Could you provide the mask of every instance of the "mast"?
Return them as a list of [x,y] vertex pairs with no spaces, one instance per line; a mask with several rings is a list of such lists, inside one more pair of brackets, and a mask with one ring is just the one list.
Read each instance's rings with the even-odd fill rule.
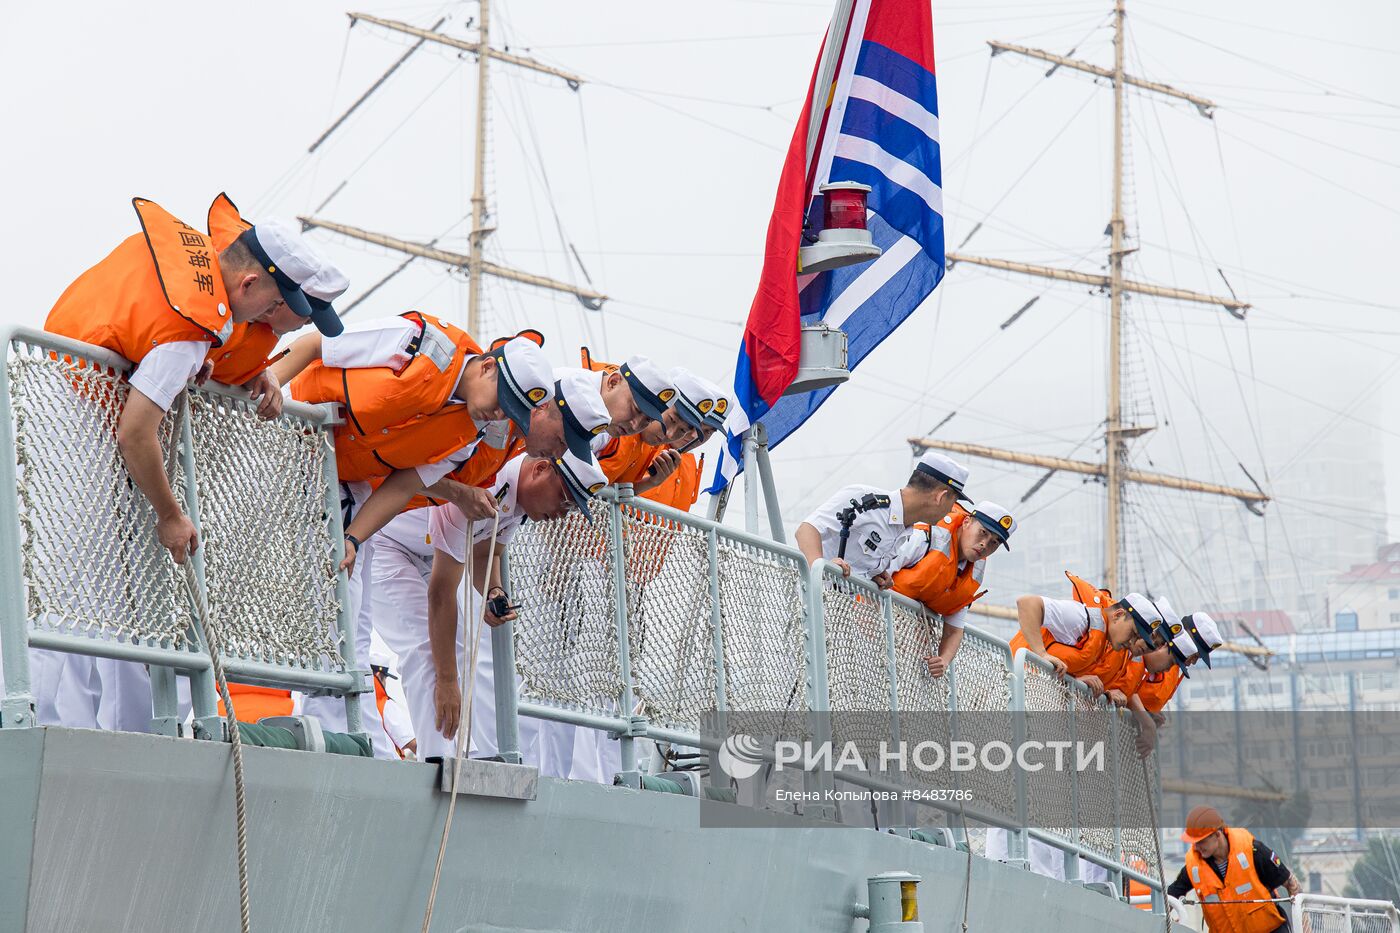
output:
[[1136,293],[1189,302],[1218,305],[1241,320],[1251,305],[1238,299],[1124,279],[1124,257],[1135,250],[1126,245],[1126,226],[1123,206],[1125,87],[1129,85],[1160,95],[1190,102],[1205,118],[1211,118],[1215,102],[1162,83],[1138,78],[1125,72],[1125,0],[1113,0],[1114,58],[1112,70],[1042,50],[996,41],[988,42],[993,57],[1006,52],[1054,64],[1048,76],[1061,66],[1111,80],[1114,94],[1112,208],[1108,231],[1110,236],[1107,276],[1039,265],[948,252],[949,267],[960,262],[1048,279],[1088,284],[1108,291],[1109,313],[1105,458],[1101,465],[1059,458],[1030,456],[1012,451],[927,438],[908,439],[917,454],[931,447],[955,450],[990,459],[1042,466],[1053,472],[1061,470],[1102,477],[1107,493],[1104,533],[1104,586],[1116,592],[1121,584],[1120,555],[1123,543],[1123,493],[1127,482],[1236,498],[1258,515],[1269,498],[1265,493],[1129,469],[1126,441],[1151,431],[1152,426],[1124,424],[1122,399],[1123,303],[1125,294]]
[[490,0],[479,0],[479,36],[476,41],[456,38],[436,31],[444,19],[429,30],[402,22],[356,12],[347,14],[353,23],[363,22],[418,38],[419,42],[382,76],[314,145],[319,145],[424,42],[432,42],[477,56],[477,93],[475,123],[475,157],[471,203],[471,227],[468,253],[464,255],[435,248],[436,240],[425,245],[314,217],[300,217],[304,228],[316,227],[408,254],[411,258],[374,287],[378,288],[416,257],[467,270],[468,278],[468,332],[479,336],[483,276],[487,275],[575,296],[589,310],[599,310],[608,296],[589,289],[484,260],[484,242],[495,227],[488,225],[489,212],[485,187],[485,167],[488,150],[489,61],[493,60],[563,80],[571,90],[577,91],[583,82],[581,77],[526,56],[492,48],[489,43]]
[[1106,426],[1106,476],[1107,498],[1104,545],[1105,549],[1104,587],[1114,593],[1118,592],[1118,562],[1121,539],[1121,505],[1123,486],[1119,464],[1121,453],[1121,354],[1122,272],[1124,222],[1122,211],[1123,123],[1124,107],[1123,88],[1124,0],[1115,0],[1114,59],[1113,208],[1110,224],[1111,235],[1110,258],[1110,315],[1108,361],[1108,379],[1109,393]]
[[479,0],[479,30],[478,75],[473,193],[471,200],[472,225],[470,239],[468,274],[469,278],[467,332],[475,335],[480,333],[479,326],[483,248],[487,232],[483,225],[486,217],[485,189],[485,165],[487,148],[488,64],[491,56],[486,52],[489,48],[489,0]]

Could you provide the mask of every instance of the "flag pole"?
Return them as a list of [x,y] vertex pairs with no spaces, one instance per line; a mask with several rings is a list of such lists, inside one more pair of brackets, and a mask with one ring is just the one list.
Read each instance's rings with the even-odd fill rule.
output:
[[810,109],[806,148],[806,161],[809,202],[815,183],[812,174],[818,144],[831,95],[836,69],[846,42],[855,0],[838,0],[833,15],[821,56],[813,89],[813,105]]

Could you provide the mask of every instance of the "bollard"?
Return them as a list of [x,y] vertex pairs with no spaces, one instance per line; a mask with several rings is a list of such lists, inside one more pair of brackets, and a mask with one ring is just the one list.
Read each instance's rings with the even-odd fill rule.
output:
[[869,919],[869,933],[923,933],[924,928],[918,916],[917,890],[921,877],[905,872],[887,872],[867,878],[869,905],[855,905],[853,912],[856,917]]

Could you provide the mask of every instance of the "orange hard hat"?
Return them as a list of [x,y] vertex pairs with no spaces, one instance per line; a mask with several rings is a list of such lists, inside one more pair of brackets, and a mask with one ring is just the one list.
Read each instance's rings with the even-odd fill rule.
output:
[[1193,844],[1207,837],[1217,830],[1224,827],[1224,821],[1219,811],[1214,807],[1207,805],[1200,805],[1195,807],[1188,813],[1184,830],[1181,836],[1182,841]]

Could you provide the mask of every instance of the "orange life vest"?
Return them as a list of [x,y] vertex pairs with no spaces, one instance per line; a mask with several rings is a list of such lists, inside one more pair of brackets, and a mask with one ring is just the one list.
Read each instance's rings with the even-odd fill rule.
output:
[[1146,671],[1143,661],[1139,658],[1133,658],[1129,655],[1118,674],[1111,682],[1107,681],[1103,684],[1106,690],[1115,689],[1119,690],[1127,697],[1139,694]]
[[636,484],[646,477],[650,468],[661,450],[665,449],[665,445],[653,445],[643,441],[639,434],[618,438],[610,438],[607,444],[595,454],[599,467],[605,474],[610,484],[627,483]]
[[640,494],[642,497],[683,512],[689,512],[698,499],[703,469],[703,453],[698,459],[691,453],[682,454],[680,463],[675,471],[657,486]]
[[413,311],[400,315],[419,326],[422,341],[418,350],[403,369],[396,371],[388,367],[344,368],[326,366],[317,359],[291,382],[292,397],[298,401],[313,403],[336,402],[345,407],[348,434],[363,437],[378,435],[390,428],[426,418],[442,410],[451,399],[467,358],[481,355],[482,349],[466,332],[451,324],[421,312]]
[[[277,716],[290,716],[294,707],[290,691],[238,683],[230,681],[228,685],[230,698],[233,703],[236,717],[239,721],[255,724],[263,718]],[[218,702],[218,711],[220,716],[227,716],[222,698]]]
[[1159,714],[1175,693],[1182,679],[1182,673],[1178,666],[1174,665],[1162,674],[1146,674],[1139,687],[1137,693],[1147,711]]
[[898,571],[893,576],[893,589],[922,603],[932,612],[947,616],[969,607],[984,591],[980,590],[985,561],[971,563],[959,570],[961,531],[971,516],[965,509],[957,505],[935,528],[922,524],[916,525],[916,532],[927,536],[928,552],[912,566]]
[[1248,830],[1228,827],[1224,830],[1229,846],[1227,869],[1223,879],[1197,853],[1194,846],[1188,849],[1185,859],[1187,874],[1200,900],[1204,918],[1212,933],[1271,933],[1284,923],[1284,917],[1277,905],[1270,903],[1230,903],[1237,901],[1259,901],[1272,898],[1274,893],[1264,887],[1254,864],[1254,837]]
[[[1042,637],[1049,652],[1065,662],[1069,675],[1077,677],[1096,675],[1106,684],[1118,677],[1129,656],[1126,651],[1115,651],[1108,643],[1106,631],[1109,610],[1114,601],[1109,591],[1101,589],[1066,571],[1073,588],[1073,599],[1084,605],[1088,624],[1085,634],[1072,646],[1057,642],[1048,628],[1042,627]],[[1012,651],[1029,646],[1023,634],[1018,631],[1011,642]]]
[[186,341],[206,341],[219,348],[231,337],[234,326],[218,264],[217,253],[206,234],[186,224],[148,200],[132,199],[143,231],[126,239],[101,261],[78,277],[62,294],[44,322],[46,330],[109,349],[137,364],[157,345]]
[[[273,362],[268,358],[275,348],[279,338],[268,324],[260,322],[235,323],[232,335],[217,349],[211,349],[206,358],[214,363],[212,376],[214,380],[227,385],[243,385],[262,373]],[[207,216],[207,230],[215,250],[221,252],[234,242],[241,233],[253,225],[241,217],[236,206],[225,193],[220,193],[211,204]]]
[[[470,457],[445,477],[467,486],[488,488],[494,484],[499,470],[508,461],[525,450],[525,439],[512,424],[511,432],[504,447],[498,449],[484,443],[478,444]],[[403,508],[401,512],[442,504],[439,499],[419,494],[412,498]],[[373,488],[378,488],[386,477],[380,476],[368,480]]]

